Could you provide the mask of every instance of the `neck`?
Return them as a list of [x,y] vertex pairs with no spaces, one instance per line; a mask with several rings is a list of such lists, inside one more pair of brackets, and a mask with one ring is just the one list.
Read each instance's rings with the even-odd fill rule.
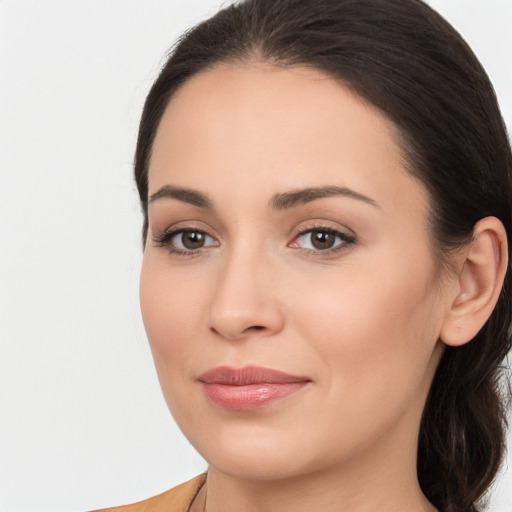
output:
[[404,442],[402,428],[394,429],[391,439],[378,439],[356,457],[317,471],[311,471],[306,474],[270,480],[243,478],[228,474],[214,467],[210,467],[206,484],[190,512],[237,512],[241,510],[245,512],[281,512],[286,509],[296,512],[310,512],[320,510],[324,512],[376,512],[395,512],[400,509],[417,512],[435,512],[435,507],[426,499],[421,490],[417,479],[416,462],[417,439],[412,439],[410,443]]
[[266,481],[237,478],[210,467],[206,484],[203,489],[203,494],[198,500],[201,505],[195,512],[203,510],[207,512],[276,512],[286,510],[297,512],[310,512],[318,510],[325,512],[376,512],[395,512],[399,510],[408,510],[418,512],[435,512],[435,508],[428,501],[421,491],[416,476],[416,463],[405,466],[397,463],[397,452],[384,464],[376,462],[373,451],[373,463],[369,466],[347,463],[340,467],[327,469],[298,476]]

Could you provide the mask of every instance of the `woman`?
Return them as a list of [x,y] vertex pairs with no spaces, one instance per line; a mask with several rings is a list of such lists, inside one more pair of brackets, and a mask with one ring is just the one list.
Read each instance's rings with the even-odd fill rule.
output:
[[477,511],[499,467],[504,450],[505,396],[499,368],[511,345],[510,239],[512,232],[512,158],[506,132],[489,79],[469,48],[449,24],[420,0],[248,0],[223,10],[185,35],[177,45],[147,97],[140,127],[134,171],[145,216],[141,300],[143,317],[163,392],[171,411],[186,436],[209,463],[208,473],[151,500],[113,510],[229,511]]

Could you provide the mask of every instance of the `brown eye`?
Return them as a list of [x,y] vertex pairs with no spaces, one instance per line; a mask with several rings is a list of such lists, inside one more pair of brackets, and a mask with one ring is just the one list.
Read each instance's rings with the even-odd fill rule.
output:
[[187,249],[190,250],[198,249],[203,247],[205,243],[206,237],[204,233],[199,231],[185,231],[180,234],[176,236],[180,241],[182,246]]
[[311,243],[314,248],[318,250],[322,250],[329,249],[333,247],[336,241],[336,236],[334,233],[325,231],[312,231],[310,236],[311,238]]
[[355,237],[353,236],[338,230],[329,228],[315,228],[300,233],[292,244],[292,247],[296,247],[314,252],[333,252],[345,246],[353,245],[356,241]]
[[194,229],[181,229],[170,232],[164,233],[155,238],[156,247],[164,247],[169,250],[170,253],[178,254],[188,254],[194,252],[200,253],[202,249],[212,247],[218,247],[219,245],[217,241],[205,232]]

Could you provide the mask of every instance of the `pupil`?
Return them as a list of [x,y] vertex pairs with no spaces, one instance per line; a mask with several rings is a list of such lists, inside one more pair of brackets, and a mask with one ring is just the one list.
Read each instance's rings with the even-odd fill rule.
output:
[[191,231],[192,232],[187,232],[183,233],[182,238],[182,242],[184,246],[188,249],[196,249],[202,247],[204,243],[204,234],[199,232],[195,232]]
[[335,239],[335,235],[331,233],[323,231],[314,231],[312,234],[312,245],[317,249],[326,249],[331,248],[334,244]]

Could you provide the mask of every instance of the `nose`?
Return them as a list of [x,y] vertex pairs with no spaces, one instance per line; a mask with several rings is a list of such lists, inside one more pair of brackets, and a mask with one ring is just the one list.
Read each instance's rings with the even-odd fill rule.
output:
[[219,273],[218,284],[211,301],[209,312],[210,330],[227,340],[238,340],[253,336],[267,337],[277,333],[283,328],[284,320],[275,288],[275,267],[260,255],[252,254],[247,250],[240,250],[228,257],[222,264],[222,268]]

